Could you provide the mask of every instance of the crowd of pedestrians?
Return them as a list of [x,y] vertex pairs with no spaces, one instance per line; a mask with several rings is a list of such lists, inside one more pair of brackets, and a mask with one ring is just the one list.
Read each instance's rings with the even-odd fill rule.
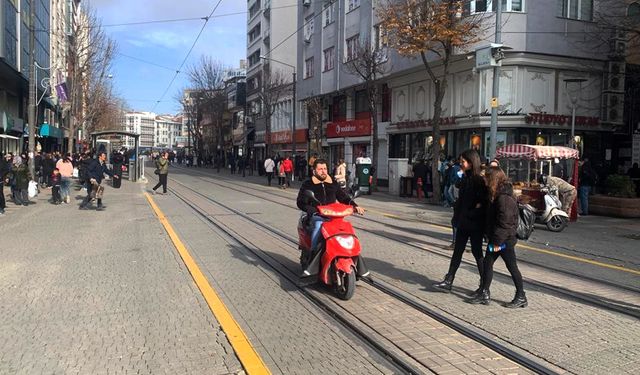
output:
[[9,153],[0,156],[0,215],[4,215],[7,202],[4,187],[10,188],[9,200],[16,205],[28,206],[36,195],[49,193],[51,197],[49,201],[54,205],[71,204],[71,188],[75,178],[81,188],[86,189],[87,195],[80,205],[80,209],[88,209],[91,202],[97,200],[96,210],[104,209],[102,202],[102,193],[104,189],[101,185],[104,175],[109,175],[119,182],[125,158],[122,152],[116,151],[111,158],[114,163],[114,171],[107,168],[106,153],[100,152],[94,157],[90,153],[74,154],[63,154],[58,152],[48,153],[36,153],[33,160],[35,175],[31,174],[29,167],[29,159],[26,153],[17,154]]

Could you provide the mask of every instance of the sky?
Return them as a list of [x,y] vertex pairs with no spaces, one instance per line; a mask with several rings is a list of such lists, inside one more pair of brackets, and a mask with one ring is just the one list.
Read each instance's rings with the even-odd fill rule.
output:
[[[115,57],[111,71],[115,92],[126,101],[130,108],[137,111],[152,111],[159,114],[177,114],[181,107],[175,98],[188,85],[187,74],[180,73],[170,88],[169,85],[177,70],[189,51],[205,21],[200,18],[209,16],[219,0],[84,0],[82,5],[93,9],[101,21],[105,31],[117,43],[118,53]],[[243,0],[222,0],[197,42],[182,70],[186,72],[188,67],[198,61],[201,56],[210,56],[228,67],[238,67],[240,59],[246,59],[246,20],[247,2]],[[112,26],[116,24],[151,21],[175,20],[187,18],[198,18],[197,20],[152,23],[136,25]],[[168,91],[160,103],[157,102],[169,86]]]

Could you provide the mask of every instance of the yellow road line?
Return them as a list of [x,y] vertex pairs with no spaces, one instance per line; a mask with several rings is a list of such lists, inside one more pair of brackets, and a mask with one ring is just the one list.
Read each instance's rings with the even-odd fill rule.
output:
[[592,260],[575,256],[560,253],[548,250],[541,249],[522,244],[518,244],[517,246],[533,251],[537,252],[556,256],[569,259],[576,261],[590,264],[602,267],[630,273],[640,275],[640,271],[635,270],[620,266],[613,265]]
[[201,271],[197,264],[184,245],[165,216],[148,193],[143,193],[171,239],[196,284],[200,290],[210,309],[221,326],[246,372],[250,375],[259,374],[271,374],[263,361],[251,344],[247,337]]

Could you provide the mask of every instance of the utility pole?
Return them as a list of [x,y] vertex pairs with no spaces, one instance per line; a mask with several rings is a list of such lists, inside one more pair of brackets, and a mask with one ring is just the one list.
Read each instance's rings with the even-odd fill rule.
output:
[[[491,160],[495,158],[497,143],[497,133],[498,111],[499,99],[498,101],[500,78],[500,64],[495,64],[493,68],[493,82],[491,108],[490,144],[489,155],[489,159]],[[495,44],[501,44],[501,29],[502,7],[502,1],[499,0],[495,2],[496,6]]]
[[293,91],[292,96],[293,96],[292,115],[292,158],[295,163],[296,157],[296,81],[297,77],[296,72],[294,66],[293,77],[293,81],[292,83],[293,87]]
[[37,85],[35,75],[36,75],[35,56],[35,1],[30,1],[30,9],[29,16],[30,24],[29,47],[30,54],[29,77],[29,94],[28,117],[29,134],[28,141],[28,154],[29,160],[28,167],[32,178],[35,179],[35,143],[36,119],[37,115],[36,110],[36,95]]

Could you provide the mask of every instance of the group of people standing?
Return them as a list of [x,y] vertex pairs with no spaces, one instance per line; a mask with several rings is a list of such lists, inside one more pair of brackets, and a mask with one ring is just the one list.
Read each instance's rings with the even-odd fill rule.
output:
[[[477,269],[480,277],[479,286],[470,296],[469,303],[476,304],[490,304],[490,288],[493,276],[493,264],[498,257],[502,257],[513,280],[516,290],[515,298],[504,306],[509,308],[526,307],[528,302],[523,288],[523,280],[516,261],[515,246],[517,242],[518,208],[512,185],[505,174],[499,166],[491,165],[482,172],[480,156],[476,151],[471,149],[463,152],[459,158],[459,165],[463,175],[457,183],[458,198],[455,202],[452,224],[454,228],[454,241],[453,252],[448,271],[443,281],[433,285],[438,291],[451,292],[456,273],[460,265],[467,243],[471,242],[471,250],[476,262]],[[487,238],[486,254],[483,250],[483,238]]]

